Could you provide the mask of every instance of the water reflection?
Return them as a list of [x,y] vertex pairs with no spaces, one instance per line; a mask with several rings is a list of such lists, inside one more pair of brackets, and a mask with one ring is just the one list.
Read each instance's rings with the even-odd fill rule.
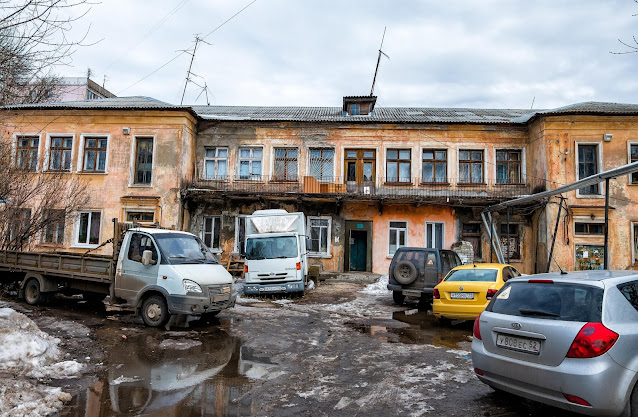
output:
[[209,333],[190,335],[171,335],[147,332],[141,335],[129,337],[121,346],[114,346],[108,356],[107,371],[89,388],[75,397],[59,415],[78,417],[133,415],[138,416],[247,416],[253,414],[252,401],[244,394],[250,389],[251,380],[241,368],[241,344],[239,340],[230,336],[224,330],[216,330]]

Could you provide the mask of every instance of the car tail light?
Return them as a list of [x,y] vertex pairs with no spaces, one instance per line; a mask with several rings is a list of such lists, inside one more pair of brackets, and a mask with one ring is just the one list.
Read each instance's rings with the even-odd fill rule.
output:
[[439,290],[435,288],[434,290],[433,288],[433,298],[436,299],[440,299],[440,295]]
[[247,273],[248,271],[248,267],[245,263],[244,268],[244,273]]
[[388,279],[390,282],[393,278],[392,269],[390,268],[389,267]]
[[482,376],[484,375],[484,371],[480,369],[476,368],[474,368],[475,373],[478,375]]
[[438,283],[442,282],[444,277],[442,273],[439,273],[438,276]]
[[475,320],[473,328],[473,334],[474,338],[479,339],[477,340],[482,340],[479,321],[480,319],[480,314]]
[[590,358],[600,356],[609,350],[618,338],[619,335],[605,327],[602,323],[586,323],[581,329],[575,338],[566,356],[569,358]]
[[591,407],[592,406],[588,402],[581,398],[573,395],[567,394],[563,394],[563,395],[569,402],[574,403],[580,405]]
[[499,291],[495,289],[488,289],[487,291],[486,298],[487,300],[491,300],[496,294]]
[[296,268],[297,270],[301,270],[301,262],[297,262],[296,264]]
[[554,282],[553,280],[543,279],[531,279],[527,282],[532,283],[538,283],[553,284]]

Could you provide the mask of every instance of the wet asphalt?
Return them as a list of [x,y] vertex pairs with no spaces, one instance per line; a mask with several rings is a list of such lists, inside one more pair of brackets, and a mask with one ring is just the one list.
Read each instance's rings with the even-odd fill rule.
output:
[[50,385],[60,386],[74,397],[57,415],[78,417],[119,416],[411,416],[431,415],[465,416],[576,416],[570,413],[495,391],[481,383],[474,375],[470,355],[472,322],[456,322],[449,326],[438,325],[426,307],[415,304],[394,306],[391,295],[361,294],[364,284],[327,282],[301,298],[242,299],[238,305],[206,323],[197,322],[186,328],[163,330],[145,328],[139,319],[124,315],[108,315],[100,305],[85,302],[78,298],[56,298],[49,306],[33,307],[5,298],[37,323],[41,329],[59,337],[67,357],[87,363],[87,370],[79,379],[50,381]]

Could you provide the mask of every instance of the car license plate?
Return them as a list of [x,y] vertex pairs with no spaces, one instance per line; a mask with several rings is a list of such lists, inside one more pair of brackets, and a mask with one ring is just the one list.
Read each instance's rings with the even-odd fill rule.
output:
[[540,351],[540,341],[532,339],[522,337],[505,335],[501,334],[497,334],[496,345],[499,347],[538,355]]
[[406,296],[414,296],[418,297],[422,294],[421,293],[420,291],[408,290],[403,290],[403,295]]
[[215,302],[226,301],[230,299],[230,294],[223,294],[219,295],[214,295],[213,298],[213,302]]
[[474,293],[468,292],[453,292],[451,293],[450,294],[450,298],[453,299],[474,299]]
[[260,288],[260,291],[267,292],[286,291],[286,287],[284,286],[273,286],[275,287],[270,287]]

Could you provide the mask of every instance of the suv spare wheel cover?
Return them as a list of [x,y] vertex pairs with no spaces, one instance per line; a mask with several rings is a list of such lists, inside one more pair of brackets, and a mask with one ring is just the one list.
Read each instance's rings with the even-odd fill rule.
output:
[[402,284],[409,284],[413,282],[417,278],[418,272],[416,266],[410,261],[405,260],[397,262],[394,268],[394,276],[395,280]]

